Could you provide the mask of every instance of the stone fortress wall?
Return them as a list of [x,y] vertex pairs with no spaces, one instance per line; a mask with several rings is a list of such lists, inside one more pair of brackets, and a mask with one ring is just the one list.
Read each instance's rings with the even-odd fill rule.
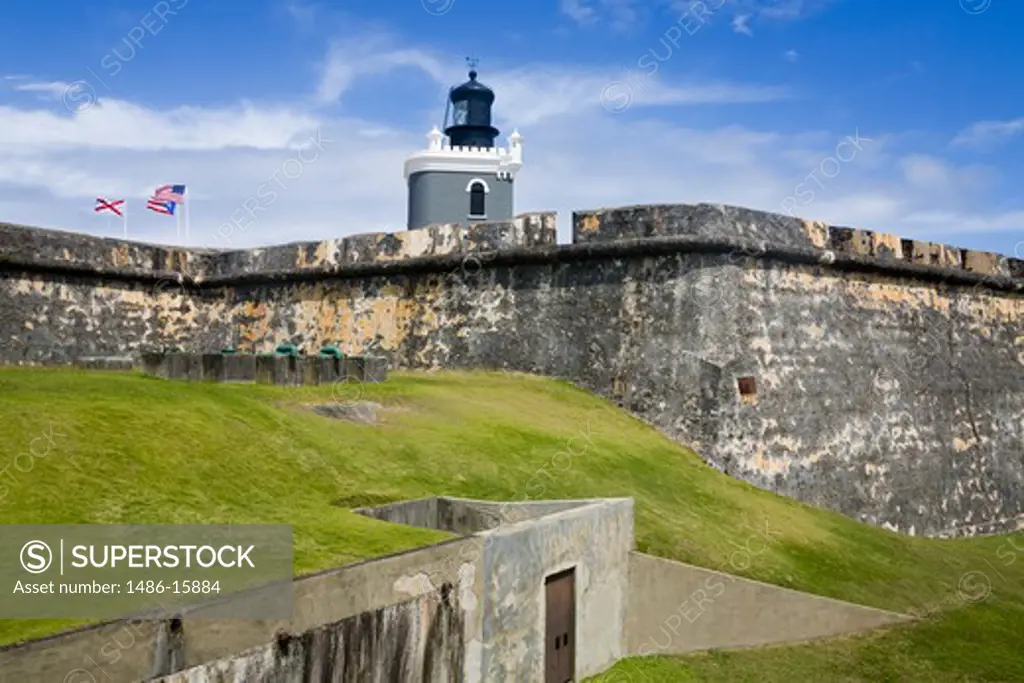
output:
[[257,354],[290,342],[313,352],[334,344],[345,352],[387,357],[391,368],[471,367],[515,370],[564,377],[609,398],[701,454],[709,464],[756,485],[878,525],[912,534],[945,535],[984,533],[1019,527],[1024,504],[1024,263],[1012,258],[735,207],[702,204],[628,207],[575,213],[572,245],[557,245],[554,213],[523,214],[511,222],[433,226],[417,230],[235,251],[168,248],[0,224],[0,363],[47,363],[176,347],[192,353],[215,352],[227,346]]

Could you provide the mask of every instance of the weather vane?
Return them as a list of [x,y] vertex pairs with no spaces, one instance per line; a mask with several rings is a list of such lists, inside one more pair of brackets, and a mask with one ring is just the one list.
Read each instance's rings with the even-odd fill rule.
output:
[[466,57],[466,62],[470,69],[474,70],[478,67],[479,59],[475,57]]

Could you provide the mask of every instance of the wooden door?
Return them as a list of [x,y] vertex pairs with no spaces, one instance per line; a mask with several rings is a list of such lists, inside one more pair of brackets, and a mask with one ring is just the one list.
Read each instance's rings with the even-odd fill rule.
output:
[[574,568],[548,577],[545,581],[546,597],[545,683],[569,683],[574,679],[575,625],[575,607]]

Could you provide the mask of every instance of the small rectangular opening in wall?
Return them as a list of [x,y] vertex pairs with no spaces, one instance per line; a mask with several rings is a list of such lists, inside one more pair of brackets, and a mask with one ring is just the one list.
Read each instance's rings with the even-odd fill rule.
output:
[[748,403],[756,401],[757,392],[756,387],[756,381],[754,377],[748,376],[737,378],[737,384],[740,396],[743,401]]
[[902,239],[901,244],[903,259],[907,261],[913,261],[914,245],[914,241],[910,239]]

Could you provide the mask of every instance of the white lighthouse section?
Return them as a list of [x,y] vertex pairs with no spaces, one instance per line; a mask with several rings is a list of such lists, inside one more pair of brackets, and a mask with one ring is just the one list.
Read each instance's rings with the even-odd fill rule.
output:
[[508,148],[452,145],[439,129],[434,128],[428,136],[427,149],[414,154],[405,161],[404,171],[408,192],[408,229],[417,229],[432,225],[457,223],[466,226],[477,222],[492,221],[511,221],[514,216],[514,180],[523,163],[523,138],[517,131],[508,137]]
[[428,145],[427,149],[414,154],[405,161],[404,175],[406,180],[415,174],[425,172],[447,172],[485,174],[503,180],[513,180],[523,163],[523,137],[516,131],[508,137],[508,148],[493,148],[452,146],[438,128],[434,127],[428,135]]

